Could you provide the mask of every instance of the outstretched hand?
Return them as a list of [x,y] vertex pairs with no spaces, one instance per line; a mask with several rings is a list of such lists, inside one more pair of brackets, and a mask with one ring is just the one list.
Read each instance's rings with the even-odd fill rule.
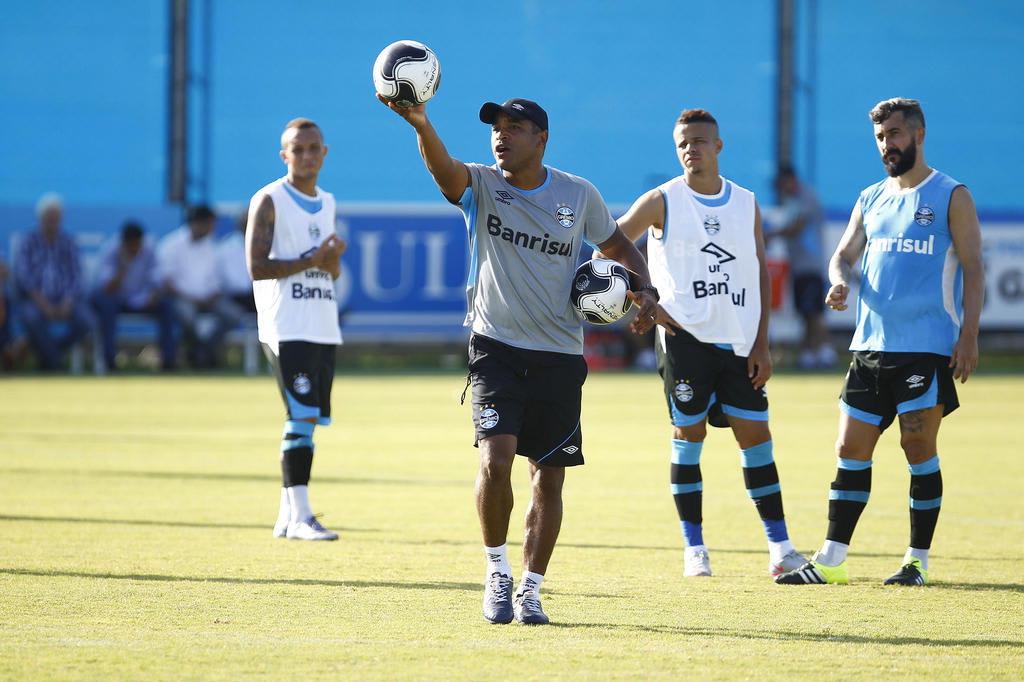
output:
[[404,119],[414,127],[418,127],[422,125],[426,122],[426,103],[408,107],[401,107],[377,93],[376,96],[379,101]]
[[[669,336],[675,336],[675,330],[683,327],[669,315],[660,304],[654,303],[653,308],[649,310],[642,307],[630,324],[631,331],[637,334],[644,334],[655,326],[661,325]],[[640,305],[637,295],[630,291],[626,293],[635,304]]]

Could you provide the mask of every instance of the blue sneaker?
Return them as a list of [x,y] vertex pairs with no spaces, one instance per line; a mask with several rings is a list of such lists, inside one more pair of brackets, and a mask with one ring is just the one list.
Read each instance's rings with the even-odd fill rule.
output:
[[549,619],[543,611],[541,606],[539,594],[535,591],[526,591],[515,596],[514,603],[515,617],[521,623],[535,625],[544,625],[549,623]]
[[490,573],[486,582],[483,603],[483,614],[486,620],[495,624],[508,624],[514,619],[512,596],[513,581],[511,577],[498,572]]

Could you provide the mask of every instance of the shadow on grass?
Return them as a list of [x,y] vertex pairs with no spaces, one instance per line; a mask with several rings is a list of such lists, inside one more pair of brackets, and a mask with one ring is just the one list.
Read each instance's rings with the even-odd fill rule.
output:
[[1016,583],[966,583],[962,582],[958,583],[948,582],[928,582],[928,590],[939,589],[974,591],[1003,591],[1020,593],[1024,593],[1024,584]]
[[924,637],[907,637],[893,636],[877,637],[825,632],[821,633],[782,631],[761,631],[737,629],[654,625],[596,623],[552,623],[550,627],[569,629],[607,629],[620,632],[633,632],[710,637],[725,637],[739,639],[777,641],[835,642],[857,644],[872,644],[901,646],[974,647],[1018,648],[1024,646],[1024,639],[1013,640],[999,639],[932,639]]
[[[191,528],[236,529],[245,529],[270,530],[270,524],[252,524],[221,522],[199,522],[160,520],[132,519],[116,519],[85,517],[53,517],[18,515],[0,515],[0,521],[60,523],[107,524],[116,525]],[[378,529],[364,528],[336,528],[336,530],[349,533],[372,532],[378,532]]]
[[386,588],[420,590],[454,590],[479,592],[482,586],[474,583],[435,582],[407,582],[348,580],[261,578],[183,576],[154,574],[140,574],[96,573],[76,571],[56,571],[10,568],[0,568],[0,574],[5,575],[57,578],[83,578],[103,580],[118,580],[147,582],[192,583],[213,583],[255,585],[285,585],[327,587],[372,588]]
[[[13,468],[4,471],[10,474],[39,474],[49,476],[60,474],[70,474],[78,476],[126,478],[147,478],[165,480],[196,480],[254,482],[280,482],[280,474],[255,474],[224,472],[156,471],[137,470]],[[472,481],[407,479],[373,478],[318,476],[314,480],[318,484],[368,485],[422,486],[443,487],[464,487],[472,485]]]
[[[558,542],[557,548],[629,551],[674,552],[682,553],[683,545],[667,546],[626,544]],[[480,542],[469,540],[431,539],[409,540],[403,540],[402,544],[428,546],[432,545],[449,546],[479,546]],[[739,548],[716,548],[712,547],[708,550],[711,555],[721,554],[750,555],[758,556],[767,555],[767,550],[760,548],[755,549]],[[875,558],[892,559],[897,562],[901,555],[897,553],[852,552],[850,556],[854,558]],[[931,559],[941,559],[953,561],[1007,561],[1003,558],[957,557],[938,554],[932,554]]]

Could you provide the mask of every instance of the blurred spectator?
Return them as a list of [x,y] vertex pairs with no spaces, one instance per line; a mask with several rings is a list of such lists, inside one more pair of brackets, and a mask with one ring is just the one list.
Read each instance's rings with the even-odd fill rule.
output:
[[36,208],[39,229],[26,235],[19,245],[17,256],[14,263],[16,284],[21,298],[18,309],[20,319],[28,335],[30,344],[42,369],[51,370],[59,366],[62,354],[90,331],[91,320],[88,308],[82,296],[82,273],[78,248],[74,240],[62,232],[63,203],[57,194],[46,194],[39,201]]
[[196,206],[189,210],[186,224],[163,238],[157,252],[159,280],[172,297],[176,317],[183,330],[189,364],[195,368],[217,367],[224,335],[238,323],[243,314],[237,305],[222,295],[217,249],[213,233],[216,217],[212,210],[206,206]]
[[240,215],[236,223],[237,229],[220,241],[218,245],[218,256],[224,294],[246,312],[255,313],[256,309],[254,299],[252,281],[247,268],[245,245],[245,234],[248,216],[246,211]]
[[153,249],[144,241],[144,229],[137,222],[126,222],[122,228],[119,242],[113,245],[102,255],[97,276],[97,287],[92,296],[92,303],[97,313],[105,362],[108,370],[116,370],[117,330],[117,315],[124,312],[151,315],[157,320],[163,370],[173,370],[176,362],[176,343],[174,325],[174,310],[170,299],[164,295],[157,276],[156,259]]
[[785,242],[792,281],[794,307],[802,319],[804,327],[797,364],[804,369],[833,366],[837,355],[831,345],[823,317],[825,289],[823,272],[825,268],[823,245],[824,213],[812,189],[800,182],[794,169],[787,165],[781,165],[778,170],[775,182],[781,209],[780,222],[773,226],[769,236],[782,238]]

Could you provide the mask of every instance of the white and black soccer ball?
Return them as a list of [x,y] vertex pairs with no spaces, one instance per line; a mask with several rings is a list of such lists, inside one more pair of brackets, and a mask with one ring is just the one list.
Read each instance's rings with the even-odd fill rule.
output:
[[400,107],[410,107],[425,103],[437,92],[441,78],[441,69],[440,64],[434,52],[424,44],[409,40],[400,40],[389,45],[380,52],[373,66],[373,81],[377,93]]
[[610,324],[622,318],[632,308],[632,302],[627,295],[630,285],[629,274],[625,267],[614,261],[603,259],[594,259],[581,264],[577,269],[573,278],[570,294],[570,301],[577,312],[589,322],[595,324]]

